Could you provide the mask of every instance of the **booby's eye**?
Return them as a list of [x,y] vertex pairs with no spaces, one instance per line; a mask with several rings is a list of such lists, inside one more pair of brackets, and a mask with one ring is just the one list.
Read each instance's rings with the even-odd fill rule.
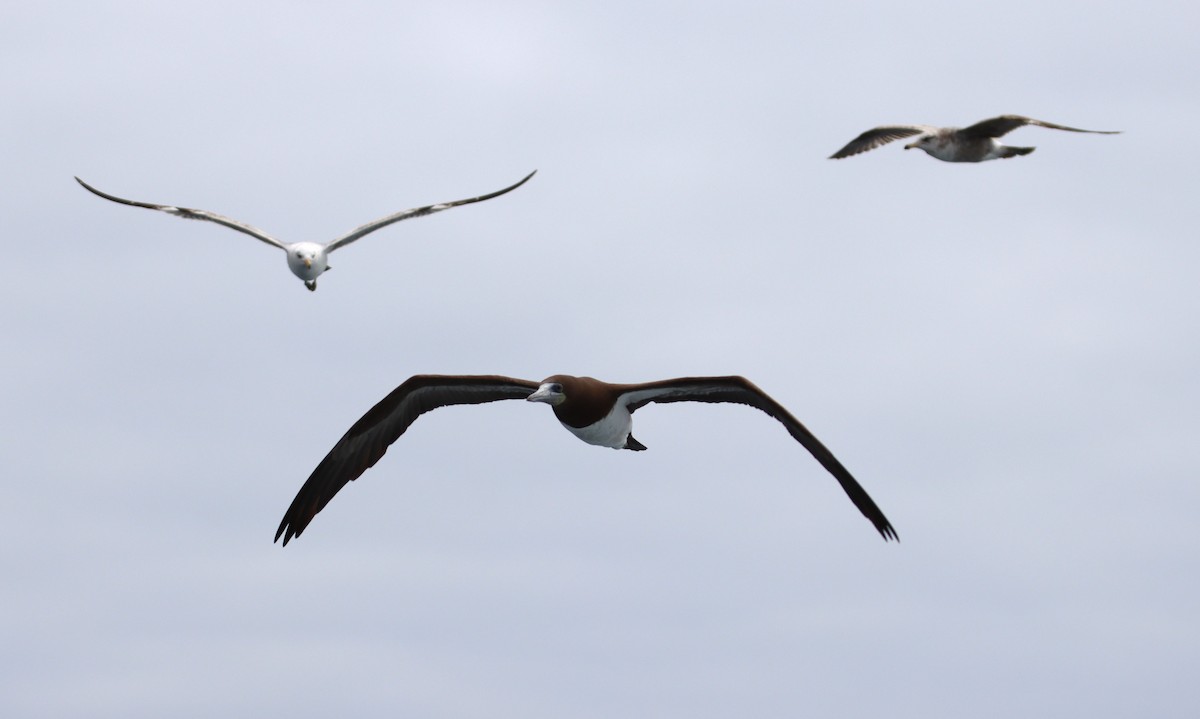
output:
[[561,383],[556,383],[551,386],[551,390],[555,393],[561,394],[563,391],[563,387]]

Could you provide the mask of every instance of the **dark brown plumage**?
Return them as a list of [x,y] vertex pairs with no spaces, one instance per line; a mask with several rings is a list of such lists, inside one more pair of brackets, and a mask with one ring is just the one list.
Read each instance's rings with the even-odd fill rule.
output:
[[294,536],[299,536],[312,519],[347,483],[356,479],[381,459],[390,447],[421,414],[443,406],[484,403],[507,399],[523,399],[538,388],[538,383],[499,376],[474,376],[466,377],[419,375],[409,378],[373,407],[349,429],[314,470],[289,507],[275,537],[276,541],[283,535],[285,545]]
[[374,465],[421,414],[443,406],[484,403],[509,399],[526,399],[550,404],[561,423],[581,440],[596,445],[636,450],[646,449],[631,436],[631,414],[648,403],[689,401],[744,404],[758,409],[779,421],[837,480],[857,508],[866,516],[885,539],[899,539],[893,527],[864,489],[827,448],[794,416],[751,382],[741,377],[688,377],[638,384],[611,384],[587,377],[553,375],[540,383],[510,377],[417,375],[408,379],[359,419],[325,456],[301,488],[282,519],[274,539],[287,542],[299,535],[340,489]]

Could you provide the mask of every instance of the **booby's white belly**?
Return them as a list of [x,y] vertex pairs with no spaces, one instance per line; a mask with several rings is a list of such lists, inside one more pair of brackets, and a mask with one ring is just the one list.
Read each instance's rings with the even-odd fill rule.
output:
[[606,417],[588,426],[581,428],[577,428],[564,424],[569,431],[583,441],[589,444],[619,449],[623,449],[631,430],[632,421],[630,413],[625,405],[618,402]]

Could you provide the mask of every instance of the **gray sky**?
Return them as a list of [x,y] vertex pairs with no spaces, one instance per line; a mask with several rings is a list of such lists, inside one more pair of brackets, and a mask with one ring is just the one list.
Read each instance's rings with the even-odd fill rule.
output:
[[[728,4],[378,3],[333,8],[313,3],[9,3],[0,10],[4,343],[0,345],[5,501],[0,504],[0,715],[33,717],[392,716],[451,717],[1193,717],[1198,703],[1198,468],[1197,148],[1183,143],[1199,110],[1197,12],[1188,2]],[[534,379],[560,372],[633,382],[690,374],[745,374],[789,408],[852,470],[893,522],[903,542],[886,545],[814,460],[767,417],[743,407],[674,404],[641,410],[634,430],[650,452],[615,452],[577,442],[544,407],[514,402],[428,414],[286,549],[270,543],[281,515],[310,471],[355,419],[410,374],[503,373]],[[538,176],[507,197],[392,226],[337,253],[314,295],[289,273],[281,253],[228,229],[107,203],[77,187],[73,174],[122,197],[215,210],[290,240],[327,240],[390,211],[497,190],[536,168]],[[1097,137],[1026,127],[1008,138],[1039,151],[1011,161],[955,166],[892,145],[842,162],[823,159],[861,131],[886,122],[963,125],[1004,112],[1125,135]]]

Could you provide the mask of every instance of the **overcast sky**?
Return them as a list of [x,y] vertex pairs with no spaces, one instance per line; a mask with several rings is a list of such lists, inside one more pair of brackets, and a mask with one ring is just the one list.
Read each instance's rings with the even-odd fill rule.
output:
[[[1200,702],[1200,554],[1198,149],[1186,141],[1200,112],[1198,10],[1187,2],[665,3],[209,3],[6,3],[0,9],[4,343],[0,344],[0,570],[0,714],[11,717],[862,717],[1194,717]],[[285,549],[270,540],[296,490],[345,429],[395,386],[414,373],[584,374],[626,383],[693,374],[744,374],[789,408],[849,467],[891,520],[903,541],[885,544],[830,477],[775,421],[746,407],[676,404],[641,409],[634,430],[649,452],[616,452],[578,442],[542,407],[514,401],[428,414]],[[502,198],[391,226],[335,254],[316,294],[306,291],[277,250],[221,227],[105,202],[79,188],[72,175],[125,198],[214,210],[289,240],[327,241],[382,214],[497,190],[538,169],[531,182]],[[861,131],[885,123],[963,125],[1006,112],[1124,135],[1097,136],[1024,127],[1006,139],[1038,150],[1018,159],[956,166],[892,145],[842,161],[824,159]]]

